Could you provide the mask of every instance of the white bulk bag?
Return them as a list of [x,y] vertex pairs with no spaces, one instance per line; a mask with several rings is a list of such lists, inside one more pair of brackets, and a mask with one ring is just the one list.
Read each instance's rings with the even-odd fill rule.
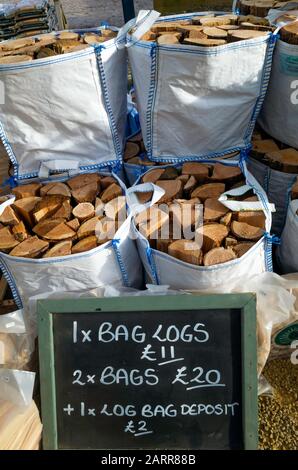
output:
[[[249,251],[240,258],[223,264],[208,267],[192,265],[179,260],[167,254],[151,248],[148,241],[136,228],[135,224],[133,224],[139,252],[147,277],[147,282],[154,284],[168,285],[173,289],[192,289],[197,290],[222,286],[226,284],[230,286],[235,282],[266,271],[272,271],[272,239],[269,234],[271,227],[271,211],[273,207],[269,204],[266,194],[246,168],[245,163],[237,161],[216,160],[217,162],[233,166],[240,166],[245,176],[247,185],[242,188],[233,189],[227,194],[240,195],[253,188],[254,192],[259,198],[259,202],[245,203],[230,201],[223,202],[227,193],[221,197],[221,201],[233,210],[241,210],[246,203],[245,209],[248,210],[247,203],[252,210],[263,209],[266,216],[266,233]],[[127,189],[127,196],[131,211],[135,215],[156,203],[164,193],[162,189],[150,183],[146,183]],[[136,193],[153,191],[152,202],[142,205],[137,203]]]
[[[96,288],[112,285],[119,287],[126,286],[138,288],[142,287],[142,270],[135,242],[131,234],[131,219],[129,215],[126,220],[111,240],[89,251],[62,257],[39,259],[31,259],[16,257],[0,252],[0,267],[12,291],[16,305],[26,308],[30,297],[34,297],[57,294],[65,292],[80,292],[89,291]],[[0,206],[0,214],[5,209],[7,201]],[[125,192],[125,188],[118,177],[118,182]],[[14,200],[13,196],[10,203]]]
[[278,236],[280,236],[286,220],[288,205],[290,198],[291,189],[298,175],[298,174],[287,173],[272,169],[263,163],[252,158],[250,158],[247,163],[248,169],[265,191],[268,197],[269,201],[275,204],[276,212],[272,214],[272,233]]
[[98,45],[93,45],[81,51],[17,64],[0,64],[1,98],[4,98],[0,108],[0,136],[14,166],[14,174],[18,179],[40,176],[40,165],[46,165],[55,159],[55,170],[70,169],[73,162],[73,168],[82,171],[96,169],[106,166],[106,159],[114,163],[121,160],[125,135],[127,104],[127,62],[126,49],[117,46],[125,41],[125,36],[120,36]]
[[[286,144],[293,147],[298,148],[298,133],[297,129],[298,115],[298,45],[289,44],[279,39],[274,52],[271,76],[267,92],[259,119],[259,124],[268,134]],[[298,15],[298,10],[289,11],[289,14]],[[280,24],[278,29],[290,21]],[[280,15],[286,12],[276,11]],[[270,18],[270,12],[274,12],[274,10],[270,10],[269,15]]]
[[[127,47],[132,70],[142,131],[149,159],[159,161],[174,162],[216,157],[249,147],[253,129],[265,95],[270,74],[271,63],[276,37],[270,33],[262,37],[215,47],[204,47],[181,45],[159,45],[153,42],[139,40],[141,31],[148,30],[159,13],[153,12],[141,13],[135,22],[136,29],[128,36]],[[206,13],[191,14],[162,17],[160,21],[172,21],[182,19],[189,19]]]
[[287,218],[285,226],[282,235],[280,244],[277,250],[277,258],[279,266],[283,274],[298,272],[298,217],[297,213],[298,209],[298,200],[294,200],[289,203]]

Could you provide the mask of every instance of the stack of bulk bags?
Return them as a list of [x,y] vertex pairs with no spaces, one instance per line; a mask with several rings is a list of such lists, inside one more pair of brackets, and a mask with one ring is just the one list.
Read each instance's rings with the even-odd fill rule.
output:
[[125,136],[127,105],[127,60],[126,51],[119,46],[125,43],[125,35],[117,35],[115,29],[100,28],[92,32],[63,32],[1,43],[0,73],[1,87],[0,136],[14,167],[14,173],[17,179],[21,179],[44,176],[48,171],[61,171],[68,169],[79,171],[92,170],[121,163]]
[[296,183],[292,189],[291,200],[289,204],[285,227],[282,234],[281,241],[277,251],[277,258],[280,269],[283,274],[294,273],[298,272],[298,179]]
[[[143,176],[145,183],[136,185],[127,191],[128,199],[134,218],[134,227],[140,256],[145,269],[148,283],[168,285],[172,288],[193,290],[210,289],[226,285],[230,287],[235,283],[268,270],[272,270],[272,261],[271,256],[272,240],[270,236],[271,224],[271,211],[275,209],[269,204],[266,194],[248,171],[243,161],[208,160],[198,168],[192,186],[195,190],[191,194],[192,203],[204,203],[204,212],[206,208],[206,199],[199,193],[206,190],[213,205],[208,209],[209,229],[219,228],[221,240],[218,239],[205,250],[205,242],[209,245],[208,237],[203,226],[203,250],[198,246],[192,248],[187,244],[187,240],[181,240],[190,251],[186,256],[180,256],[184,248],[170,245],[174,240],[167,240],[176,236],[167,235],[168,239],[163,235],[156,241],[151,239],[147,229],[155,231],[162,230],[162,226],[176,217],[174,209],[169,208],[172,219],[168,219],[166,206],[177,201],[178,205],[188,202],[181,199],[186,193],[185,179],[183,173],[187,174],[186,163],[182,167],[182,175],[176,179],[178,175],[173,175],[174,181],[162,181],[162,166],[150,171]],[[235,214],[240,213],[235,220],[253,220],[259,227],[264,225],[264,230],[260,228],[253,229],[256,234],[255,243],[245,243],[234,249],[235,238],[233,232],[231,210]],[[231,169],[228,173],[233,175],[231,182],[236,179],[239,184],[232,185],[220,183],[227,175],[223,167]],[[215,247],[217,257],[222,258],[217,264],[211,262]],[[213,169],[213,176],[210,178],[204,170],[209,167]],[[234,228],[248,230],[253,228],[236,224]],[[152,193],[152,200],[140,205],[140,193],[143,203]],[[169,192],[178,185],[177,194],[170,196]],[[220,191],[224,191],[229,185],[231,189],[218,198]],[[250,239],[243,233],[240,237],[246,242]],[[171,202],[165,198],[163,187],[166,189],[166,196],[172,197]],[[254,195],[246,198],[245,194],[251,190]],[[143,212],[153,206],[153,212]],[[177,171],[182,165],[175,165]],[[173,183],[171,190],[169,190],[169,183]],[[159,206],[162,212],[155,210]],[[173,165],[169,170],[173,173]],[[157,204],[159,200],[163,207]],[[204,190],[200,184],[204,183]],[[208,253],[208,261],[205,254]],[[194,242],[190,241],[191,247]],[[225,237],[229,238],[224,242]]]
[[[130,24],[131,30],[127,40],[128,54],[132,69],[142,132],[149,160],[167,163],[176,163],[182,161],[216,157],[239,151],[249,147],[253,129],[265,95],[270,74],[272,56],[275,43],[275,36],[268,29],[259,35],[260,31],[254,31],[255,36],[239,42],[235,40],[215,47],[207,47],[184,42],[175,44],[161,44],[150,32],[145,35],[159,15],[155,11],[141,14],[136,22]],[[166,25],[179,21],[198,24],[202,19],[206,20],[207,12],[163,17],[154,24],[153,29],[160,25],[167,30]],[[239,21],[235,15],[230,15],[230,23]],[[211,23],[216,24],[216,18],[211,18]]]

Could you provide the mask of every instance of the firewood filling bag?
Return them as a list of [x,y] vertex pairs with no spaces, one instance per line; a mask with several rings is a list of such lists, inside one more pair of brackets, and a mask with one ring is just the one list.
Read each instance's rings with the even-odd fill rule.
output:
[[[237,259],[244,255],[263,236],[265,229],[265,216],[262,210],[252,210],[233,212],[217,200],[225,191],[246,185],[240,167],[228,166],[219,163],[213,164],[193,163],[184,163],[180,171],[174,167],[158,168],[148,171],[142,178],[143,183],[151,182],[163,189],[165,193],[159,201],[149,209],[138,214],[135,218],[135,223],[140,233],[149,240],[151,247],[190,264],[202,266],[216,265]],[[243,196],[229,198],[235,200],[257,202],[258,198],[251,190]],[[203,225],[197,225],[197,208],[199,204],[203,205]],[[151,193],[142,193],[138,200],[143,203],[151,198]],[[195,230],[200,232],[202,239],[202,247],[195,239]],[[189,233],[190,225],[193,239],[184,239],[183,234]],[[179,239],[175,238],[177,224],[181,229]],[[169,226],[167,239],[162,238],[165,232],[164,226]]]
[[[16,198],[13,204],[5,208],[0,218],[0,250],[13,256],[28,258],[45,258],[71,255],[91,250],[111,239],[126,217],[125,197],[121,195],[123,191],[112,176],[101,176],[96,173],[75,176],[64,183],[60,182],[43,184],[33,183],[16,187],[12,191]],[[2,201],[7,198],[3,197]]]
[[92,44],[99,44],[114,38],[118,34],[108,29],[104,29],[97,33],[86,33],[81,35],[77,33],[65,31],[57,34],[47,34],[40,36],[37,38],[25,38],[6,41],[0,44],[0,64],[5,64],[25,62],[59,55],[83,50],[87,48]]

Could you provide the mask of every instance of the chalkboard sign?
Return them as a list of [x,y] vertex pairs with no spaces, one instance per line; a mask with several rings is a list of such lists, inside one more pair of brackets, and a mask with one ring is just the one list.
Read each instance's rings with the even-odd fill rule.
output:
[[256,322],[255,297],[251,294],[201,296],[191,295],[111,298],[69,301],[40,301],[38,305],[42,411],[44,431],[43,444],[46,449],[251,449],[257,448]]

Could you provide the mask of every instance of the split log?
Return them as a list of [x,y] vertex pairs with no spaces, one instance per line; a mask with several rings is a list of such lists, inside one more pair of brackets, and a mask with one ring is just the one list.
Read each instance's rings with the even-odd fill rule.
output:
[[14,236],[11,232],[9,227],[5,227],[1,229],[0,230],[0,250],[4,252],[8,252],[19,244],[19,242]]
[[220,264],[228,262],[233,260],[237,258],[236,254],[234,252],[231,248],[226,248],[221,247],[217,248],[214,248],[204,255],[204,265],[207,266],[211,266]]
[[41,59],[43,58],[50,57],[58,55],[59,54],[52,49],[48,47],[42,47],[36,57],[36,59]]
[[111,184],[116,183],[117,183],[117,180],[111,176],[105,176],[107,177],[102,177],[100,181],[101,189],[104,190],[108,188]]
[[[298,27],[297,23],[293,23],[285,26],[280,30],[280,34],[281,40],[287,43],[297,45],[298,43]],[[291,12],[289,10],[288,14],[289,16]]]
[[204,201],[209,198],[218,199],[225,191],[225,184],[223,183],[208,183],[210,184],[205,184],[196,188],[191,194],[191,198],[197,197],[201,200]]
[[97,228],[98,224],[99,226],[100,218],[96,216],[84,222],[80,227],[77,232],[78,239],[80,240],[80,239],[88,237],[92,235],[96,235]]
[[21,39],[10,40],[2,43],[1,46],[1,50],[6,51],[12,51],[20,49],[25,47],[32,46],[36,43],[35,42],[34,39],[30,38],[19,38]]
[[145,150],[142,134],[140,131],[139,133],[129,139],[129,142],[132,142],[138,144],[140,151],[144,152]]
[[173,242],[168,246],[168,254],[182,261],[195,265],[202,265],[202,252],[199,246],[196,242],[187,240],[177,240]]
[[209,198],[205,200],[204,207],[204,221],[211,222],[217,221],[224,217],[227,212],[230,210],[216,199],[213,198]]
[[119,228],[121,224],[114,220],[111,220],[107,218],[104,218],[99,221],[98,229],[96,232],[97,242],[100,246],[101,245],[107,242],[112,239]]
[[176,44],[180,44],[179,40],[181,37],[181,33],[180,33],[174,32],[176,33],[169,33],[160,35],[157,40],[157,43],[160,45]]
[[105,42],[106,39],[103,37],[97,34],[93,33],[88,33],[84,35],[83,39],[85,43],[89,45],[92,44],[96,44],[100,43]]
[[90,184],[95,183],[99,184],[101,179],[98,173],[92,173],[88,174],[80,174],[70,179],[66,182],[69,187],[73,190],[86,186]]
[[101,31],[101,35],[107,39],[109,39],[117,37],[117,33],[116,32],[111,30],[112,29],[102,29]]
[[144,34],[141,38],[141,40],[146,41],[155,41],[157,37],[157,34],[150,31],[148,31],[148,32]]
[[69,199],[66,199],[62,204],[60,208],[51,216],[54,218],[61,218],[65,219],[65,221],[70,219],[72,210],[72,207]]
[[179,174],[178,170],[174,167],[168,167],[166,168],[165,168],[163,173],[162,174],[160,178],[160,180],[173,180],[178,178]]
[[172,239],[160,239],[156,240],[156,249],[161,252],[168,253],[168,248],[171,243],[173,243],[174,240]]
[[157,34],[159,34],[167,32],[176,32],[178,27],[187,25],[191,24],[189,20],[180,20],[182,21],[170,22],[171,21],[163,22],[159,22],[155,24],[151,27],[151,31]]
[[140,204],[144,204],[152,199],[153,192],[139,192],[138,194],[137,192],[137,197],[138,201]]
[[66,225],[74,231],[77,232],[78,228],[79,230],[80,225],[79,220],[75,218],[70,221],[66,222]]
[[241,28],[237,25],[233,25],[229,24],[230,25],[218,25],[217,28],[228,32],[229,31],[231,31],[236,30]]
[[80,37],[78,33],[66,31],[63,31],[59,33],[59,39],[64,40],[70,40],[79,41]]
[[27,239],[16,246],[9,254],[12,256],[27,258],[36,258],[38,257],[47,250],[49,246],[48,242],[40,239],[36,236],[32,236]]
[[46,252],[43,256],[43,258],[66,256],[71,255],[72,251],[71,249],[72,247],[72,242],[71,240],[67,240],[56,244]]
[[[223,16],[212,17],[208,16],[201,17],[199,20],[201,25],[208,27],[215,27],[219,26],[224,25],[236,24],[238,19],[237,15],[221,15]],[[193,21],[194,23],[194,18]]]
[[254,243],[240,243],[232,247],[233,250],[236,254],[239,259],[242,256],[254,246]]
[[155,183],[159,180],[165,171],[165,169],[161,169],[157,168],[158,169],[154,169],[147,172],[142,178],[143,183],[149,183],[147,182]]
[[16,211],[21,218],[31,227],[34,223],[34,219],[32,214],[35,207],[37,203],[41,201],[41,197],[29,197],[21,199],[15,201],[12,206]]
[[228,35],[229,34],[225,31],[221,29],[219,29],[215,27],[207,27],[203,29],[203,31],[207,36],[208,38],[215,39],[227,39]]
[[231,184],[238,180],[243,178],[242,172],[240,168],[236,166],[237,167],[225,165],[218,163],[216,163],[213,168],[213,172],[211,178],[209,178],[213,181],[217,181]]
[[198,29],[194,29],[190,31],[188,36],[190,40],[191,39],[207,39],[207,36],[204,32],[202,28]]
[[164,189],[165,193],[161,198],[159,201],[159,204],[171,202],[174,199],[181,198],[182,196],[182,182],[179,180],[158,180],[157,182],[156,180],[156,185]]
[[127,142],[123,158],[125,162],[126,161],[132,158],[137,156],[140,152],[140,149],[137,143],[129,142]]
[[32,184],[21,185],[16,187],[12,189],[12,193],[16,196],[17,199],[21,199],[36,196],[38,196],[39,191],[41,187],[41,184],[37,183],[30,183]]
[[135,217],[135,222],[140,232],[145,238],[156,239],[163,238],[167,238],[164,236],[159,236],[160,232],[162,232],[165,226],[165,231],[169,231],[169,215],[165,212],[159,209],[155,206],[152,207],[142,212]]
[[40,195],[42,196],[49,195],[58,195],[66,197],[71,198],[71,192],[68,186],[64,183],[49,183],[41,187],[40,191]]
[[79,220],[80,222],[91,218],[95,216],[95,209],[92,203],[87,202],[85,203],[81,203],[76,206],[72,211],[73,216]]
[[16,225],[20,222],[14,210],[11,206],[7,206],[4,210],[2,214],[1,216],[0,214],[0,223],[4,225],[7,225],[12,226]]
[[261,228],[253,226],[243,222],[233,221],[232,220],[231,229],[231,230],[234,236],[241,240],[241,239],[246,240],[257,240],[261,238],[263,236],[264,232]]
[[240,24],[240,28],[243,29],[247,29],[261,31],[272,31],[272,27],[268,26],[254,24],[247,22],[243,22]]
[[228,227],[229,227],[232,221],[232,214],[233,216],[232,212],[228,212],[227,214],[220,219],[220,224],[222,224]]
[[235,31],[230,31],[229,35],[228,36],[229,42],[233,42],[252,39],[254,38],[268,35],[268,32],[252,30],[244,29],[240,29]]
[[72,249],[72,254],[75,254],[88,251],[93,249],[97,247],[97,237],[93,235],[94,236],[91,236],[84,238],[74,245]]
[[243,222],[255,227],[258,227],[264,230],[265,230],[265,219],[266,221],[263,211],[241,211],[237,213],[237,218],[238,222]]
[[95,215],[100,218],[104,216],[104,211],[105,205],[100,198],[97,197],[95,201]]
[[12,232],[15,238],[20,242],[21,242],[27,239],[28,238],[28,234],[26,230],[26,228],[22,220],[19,223],[12,228]]
[[183,190],[187,196],[194,190],[197,185],[197,181],[195,177],[194,176],[190,176],[188,180],[185,184]]
[[221,39],[208,39],[190,38],[186,38],[183,40],[183,44],[190,45],[192,45],[204,47],[212,47],[224,45],[227,43],[225,40]]
[[[126,161],[126,163],[135,165],[150,166],[154,166],[154,163],[147,158],[143,156],[142,155],[142,159],[141,157],[136,157],[130,158],[130,159]],[[164,163],[161,164],[164,165]]]
[[116,198],[115,198],[107,203],[105,206],[104,210],[106,215],[109,219],[116,220],[120,220],[123,222],[125,221],[127,217],[126,208],[126,197],[124,196],[120,196]]
[[[61,228],[62,230],[61,223],[63,226],[64,222],[64,219],[58,219],[50,218],[42,221],[35,225],[32,230],[37,235],[42,238],[47,238],[52,239],[51,235],[53,230],[55,230],[58,226],[60,231]],[[70,238],[76,234],[65,224],[65,228],[67,233],[71,233],[71,235],[66,237],[63,237],[62,239],[66,238]],[[50,236],[49,237],[46,235],[50,234]],[[52,241],[55,241],[54,237]]]
[[266,158],[272,166],[272,167],[284,172],[289,173],[298,173],[298,151],[293,148],[285,148],[287,149],[266,153]]
[[101,195],[101,199],[104,204],[105,202],[105,204],[113,199],[122,195],[122,191],[121,187],[117,184],[113,183],[106,189],[105,189]]
[[238,244],[238,240],[236,238],[232,237],[228,237],[230,236],[226,237],[225,242],[225,248],[233,247],[237,245]]
[[179,176],[175,179],[182,181],[183,186],[187,183],[190,178],[189,179],[189,175],[181,175]]
[[196,181],[200,182],[200,183],[205,181],[208,179],[209,173],[209,169],[208,165],[196,162],[187,162],[183,164],[182,169],[182,175],[189,175],[195,177]]
[[0,60],[0,64],[13,64],[31,61],[34,59],[30,56],[26,55],[13,55],[11,56],[1,57]]
[[174,239],[178,239],[182,238],[189,239],[193,238],[192,228],[196,223],[199,218],[200,214],[199,208],[195,204],[191,204],[183,203],[178,203],[177,201],[173,201],[175,202],[169,205],[169,214],[171,218],[172,226],[172,233]]
[[47,218],[51,217],[54,213],[58,211],[62,205],[65,200],[65,196],[50,195],[52,196],[45,196],[39,201],[36,204],[33,211],[33,217],[35,222],[38,223]]
[[260,140],[254,140],[253,143],[251,154],[252,157],[257,158],[262,158],[266,153],[274,151],[279,151],[279,148],[276,143],[273,139],[268,139],[262,140],[264,139]]
[[72,191],[72,195],[76,202],[79,203],[90,202],[90,203],[94,202],[95,199],[98,194],[99,190],[99,183],[94,181],[86,185],[73,190]]
[[212,249],[220,246],[229,233],[229,229],[225,225],[217,223],[213,223],[211,224],[207,224],[200,227],[196,230],[198,234],[203,236],[203,246],[202,248],[205,254]]

